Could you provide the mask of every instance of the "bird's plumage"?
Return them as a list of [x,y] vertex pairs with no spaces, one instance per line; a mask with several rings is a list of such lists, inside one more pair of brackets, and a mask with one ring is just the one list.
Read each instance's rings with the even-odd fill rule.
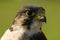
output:
[[35,6],[30,6],[32,5],[28,6],[24,6],[21,10],[20,9],[14,20],[12,26],[8,29],[7,30],[3,36],[2,36],[1,40],[47,40],[44,34],[41,29],[43,24],[44,24],[45,21],[46,23],[45,10],[43,7]]

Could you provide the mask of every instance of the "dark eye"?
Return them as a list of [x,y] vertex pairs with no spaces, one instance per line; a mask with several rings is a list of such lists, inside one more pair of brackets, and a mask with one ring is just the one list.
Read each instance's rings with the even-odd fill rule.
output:
[[29,11],[27,11],[26,14],[28,16],[33,16],[35,14],[33,12]]

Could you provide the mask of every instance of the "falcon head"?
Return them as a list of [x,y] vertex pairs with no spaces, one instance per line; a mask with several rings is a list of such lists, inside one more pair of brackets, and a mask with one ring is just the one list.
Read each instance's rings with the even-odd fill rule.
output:
[[46,40],[46,38],[44,34],[41,30],[43,24],[46,23],[45,10],[43,7],[33,6],[29,5],[31,6],[25,6],[21,9],[20,9],[13,22],[12,26],[8,29],[7,30],[1,39],[2,40]]
[[23,28],[25,28],[23,29],[30,31],[27,33],[31,33],[32,32],[33,33],[40,32],[43,24],[46,23],[45,10],[43,7],[35,6],[30,6],[32,5],[28,6],[25,6],[21,9],[19,11],[14,20],[13,25],[17,26],[15,25],[17,25],[21,27],[13,29],[15,30],[16,29]]

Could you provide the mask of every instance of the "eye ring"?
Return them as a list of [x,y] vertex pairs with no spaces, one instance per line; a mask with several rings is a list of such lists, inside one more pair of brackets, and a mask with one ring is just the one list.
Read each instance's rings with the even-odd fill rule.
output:
[[30,13],[28,10],[26,13],[27,16],[34,16],[36,14],[34,13]]

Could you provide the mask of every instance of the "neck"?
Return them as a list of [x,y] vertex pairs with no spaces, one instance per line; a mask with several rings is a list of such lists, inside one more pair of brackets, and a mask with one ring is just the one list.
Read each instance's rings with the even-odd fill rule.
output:
[[42,23],[37,21],[35,21],[31,24],[30,28],[31,27],[29,31],[27,32],[28,36],[30,36],[39,32],[41,32],[40,28],[42,27]]

